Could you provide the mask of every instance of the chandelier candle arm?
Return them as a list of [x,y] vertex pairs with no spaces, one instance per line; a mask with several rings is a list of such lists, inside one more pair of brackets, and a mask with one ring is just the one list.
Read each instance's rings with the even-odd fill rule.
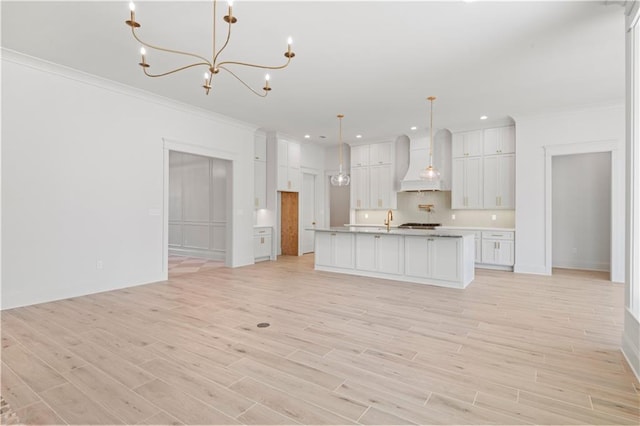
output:
[[213,0],[212,58],[210,60],[195,53],[180,50],[161,47],[142,40],[135,31],[142,26],[136,21],[135,12],[135,3],[129,2],[130,15],[130,19],[124,22],[131,27],[132,35],[140,44],[150,49],[168,53],[192,57],[200,61],[191,64],[175,68],[165,72],[155,74],[148,71],[150,64],[148,63],[144,52],[141,52],[142,60],[139,64],[143,69],[144,74],[149,77],[160,77],[165,76],[194,67],[201,66],[205,66],[210,73],[203,86],[207,95],[212,87],[212,82],[213,78],[221,69],[229,73],[251,91],[258,96],[265,97],[271,89],[268,77],[263,88],[264,93],[260,93],[252,88],[237,75],[224,65],[231,65],[274,70],[282,69],[288,66],[295,55],[291,48],[292,40],[290,36],[287,41],[287,50],[284,55],[287,59],[285,64],[278,66],[261,65],[247,62],[235,61],[228,61],[218,62],[219,57],[229,44],[231,36],[231,29],[232,24],[237,22],[237,18],[233,14],[233,0],[228,0],[228,14],[222,18],[227,24],[227,35],[224,44],[217,50],[216,42],[217,0]]

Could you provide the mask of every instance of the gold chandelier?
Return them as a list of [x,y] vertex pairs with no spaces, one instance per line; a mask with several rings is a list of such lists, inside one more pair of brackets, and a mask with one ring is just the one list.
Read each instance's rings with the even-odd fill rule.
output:
[[431,107],[430,110],[430,129],[429,152],[429,166],[425,169],[421,171],[420,176],[421,179],[434,182],[440,180],[440,173],[433,165],[433,102],[436,98],[435,96],[431,96],[426,99],[430,102]]
[[[213,52],[210,59],[195,53],[161,47],[150,44],[140,39],[135,31],[142,26],[135,20],[135,6],[133,2],[129,2],[130,12],[130,19],[124,22],[131,27],[133,37],[142,45],[140,52],[142,59],[139,64],[142,68],[145,75],[149,77],[161,77],[194,67],[204,66],[208,69],[204,74],[204,82],[203,87],[207,95],[212,88],[213,78],[222,70],[227,72],[255,94],[265,98],[271,89],[269,85],[269,73],[265,77],[265,85],[262,93],[255,90],[229,68],[235,66],[243,66],[271,70],[283,69],[288,66],[295,54],[291,49],[292,41],[290,36],[287,41],[287,51],[283,54],[287,59],[283,65],[277,66],[269,66],[237,61],[220,61],[221,54],[227,47],[230,41],[232,24],[236,23],[237,19],[232,12],[233,0],[228,0],[228,12],[222,19],[228,24],[226,39],[219,49],[216,46],[217,0],[213,0],[213,28],[212,32]],[[145,47],[150,49],[194,58],[195,62],[164,72],[156,74],[149,72],[150,65],[147,61]]]
[[342,120],[345,116],[342,114],[338,114],[337,117],[339,120],[339,171],[338,175],[332,175],[330,181],[331,185],[336,186],[348,186],[350,182],[350,176],[343,172],[343,152],[342,129]]

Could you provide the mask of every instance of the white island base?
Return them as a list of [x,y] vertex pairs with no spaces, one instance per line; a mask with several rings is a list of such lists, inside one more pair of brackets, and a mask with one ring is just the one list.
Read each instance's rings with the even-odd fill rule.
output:
[[325,271],[439,286],[463,289],[473,281],[475,252],[474,233],[394,229],[390,231],[352,227],[339,227],[327,229],[315,229],[315,269]]

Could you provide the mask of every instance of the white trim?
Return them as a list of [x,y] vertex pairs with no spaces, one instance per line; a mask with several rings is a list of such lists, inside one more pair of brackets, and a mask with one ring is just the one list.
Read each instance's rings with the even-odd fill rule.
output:
[[[545,259],[544,274],[551,275],[552,271],[552,160],[553,156],[606,152],[611,152],[611,263],[611,280],[615,282],[624,282],[624,221],[616,220],[625,213],[620,210],[619,206],[624,196],[624,182],[620,175],[620,165],[624,157],[618,148],[618,142],[614,140],[596,141],[547,146],[544,147],[545,153]],[[521,268],[516,268],[519,273]]]
[[227,221],[225,266],[232,267],[233,263],[233,228],[234,218],[233,213],[235,210],[233,203],[232,185],[228,183],[233,181],[233,175],[234,161],[238,161],[237,154],[228,151],[217,149],[213,149],[189,143],[177,141],[167,138],[162,138],[163,144],[163,211],[162,215],[163,227],[162,243],[163,257],[162,272],[165,278],[168,279],[168,265],[169,243],[168,238],[169,230],[169,205],[168,201],[169,197],[168,191],[169,187],[169,152],[173,151],[186,153],[230,161],[231,165],[228,175],[227,200]]
[[640,322],[634,314],[629,309],[625,309],[625,316],[624,321],[625,327],[622,340],[621,349],[622,353],[635,375],[640,381]]

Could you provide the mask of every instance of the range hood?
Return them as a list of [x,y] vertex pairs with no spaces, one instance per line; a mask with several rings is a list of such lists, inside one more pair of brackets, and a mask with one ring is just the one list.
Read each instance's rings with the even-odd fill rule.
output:
[[[421,179],[420,174],[423,170],[427,168],[429,164],[429,144],[430,140],[429,136],[410,138],[409,153],[409,165],[405,176],[400,183],[400,191],[406,192],[409,191],[441,191],[441,180],[433,182]],[[438,155],[434,142],[434,155]],[[435,161],[434,167],[440,168],[437,161]]]

